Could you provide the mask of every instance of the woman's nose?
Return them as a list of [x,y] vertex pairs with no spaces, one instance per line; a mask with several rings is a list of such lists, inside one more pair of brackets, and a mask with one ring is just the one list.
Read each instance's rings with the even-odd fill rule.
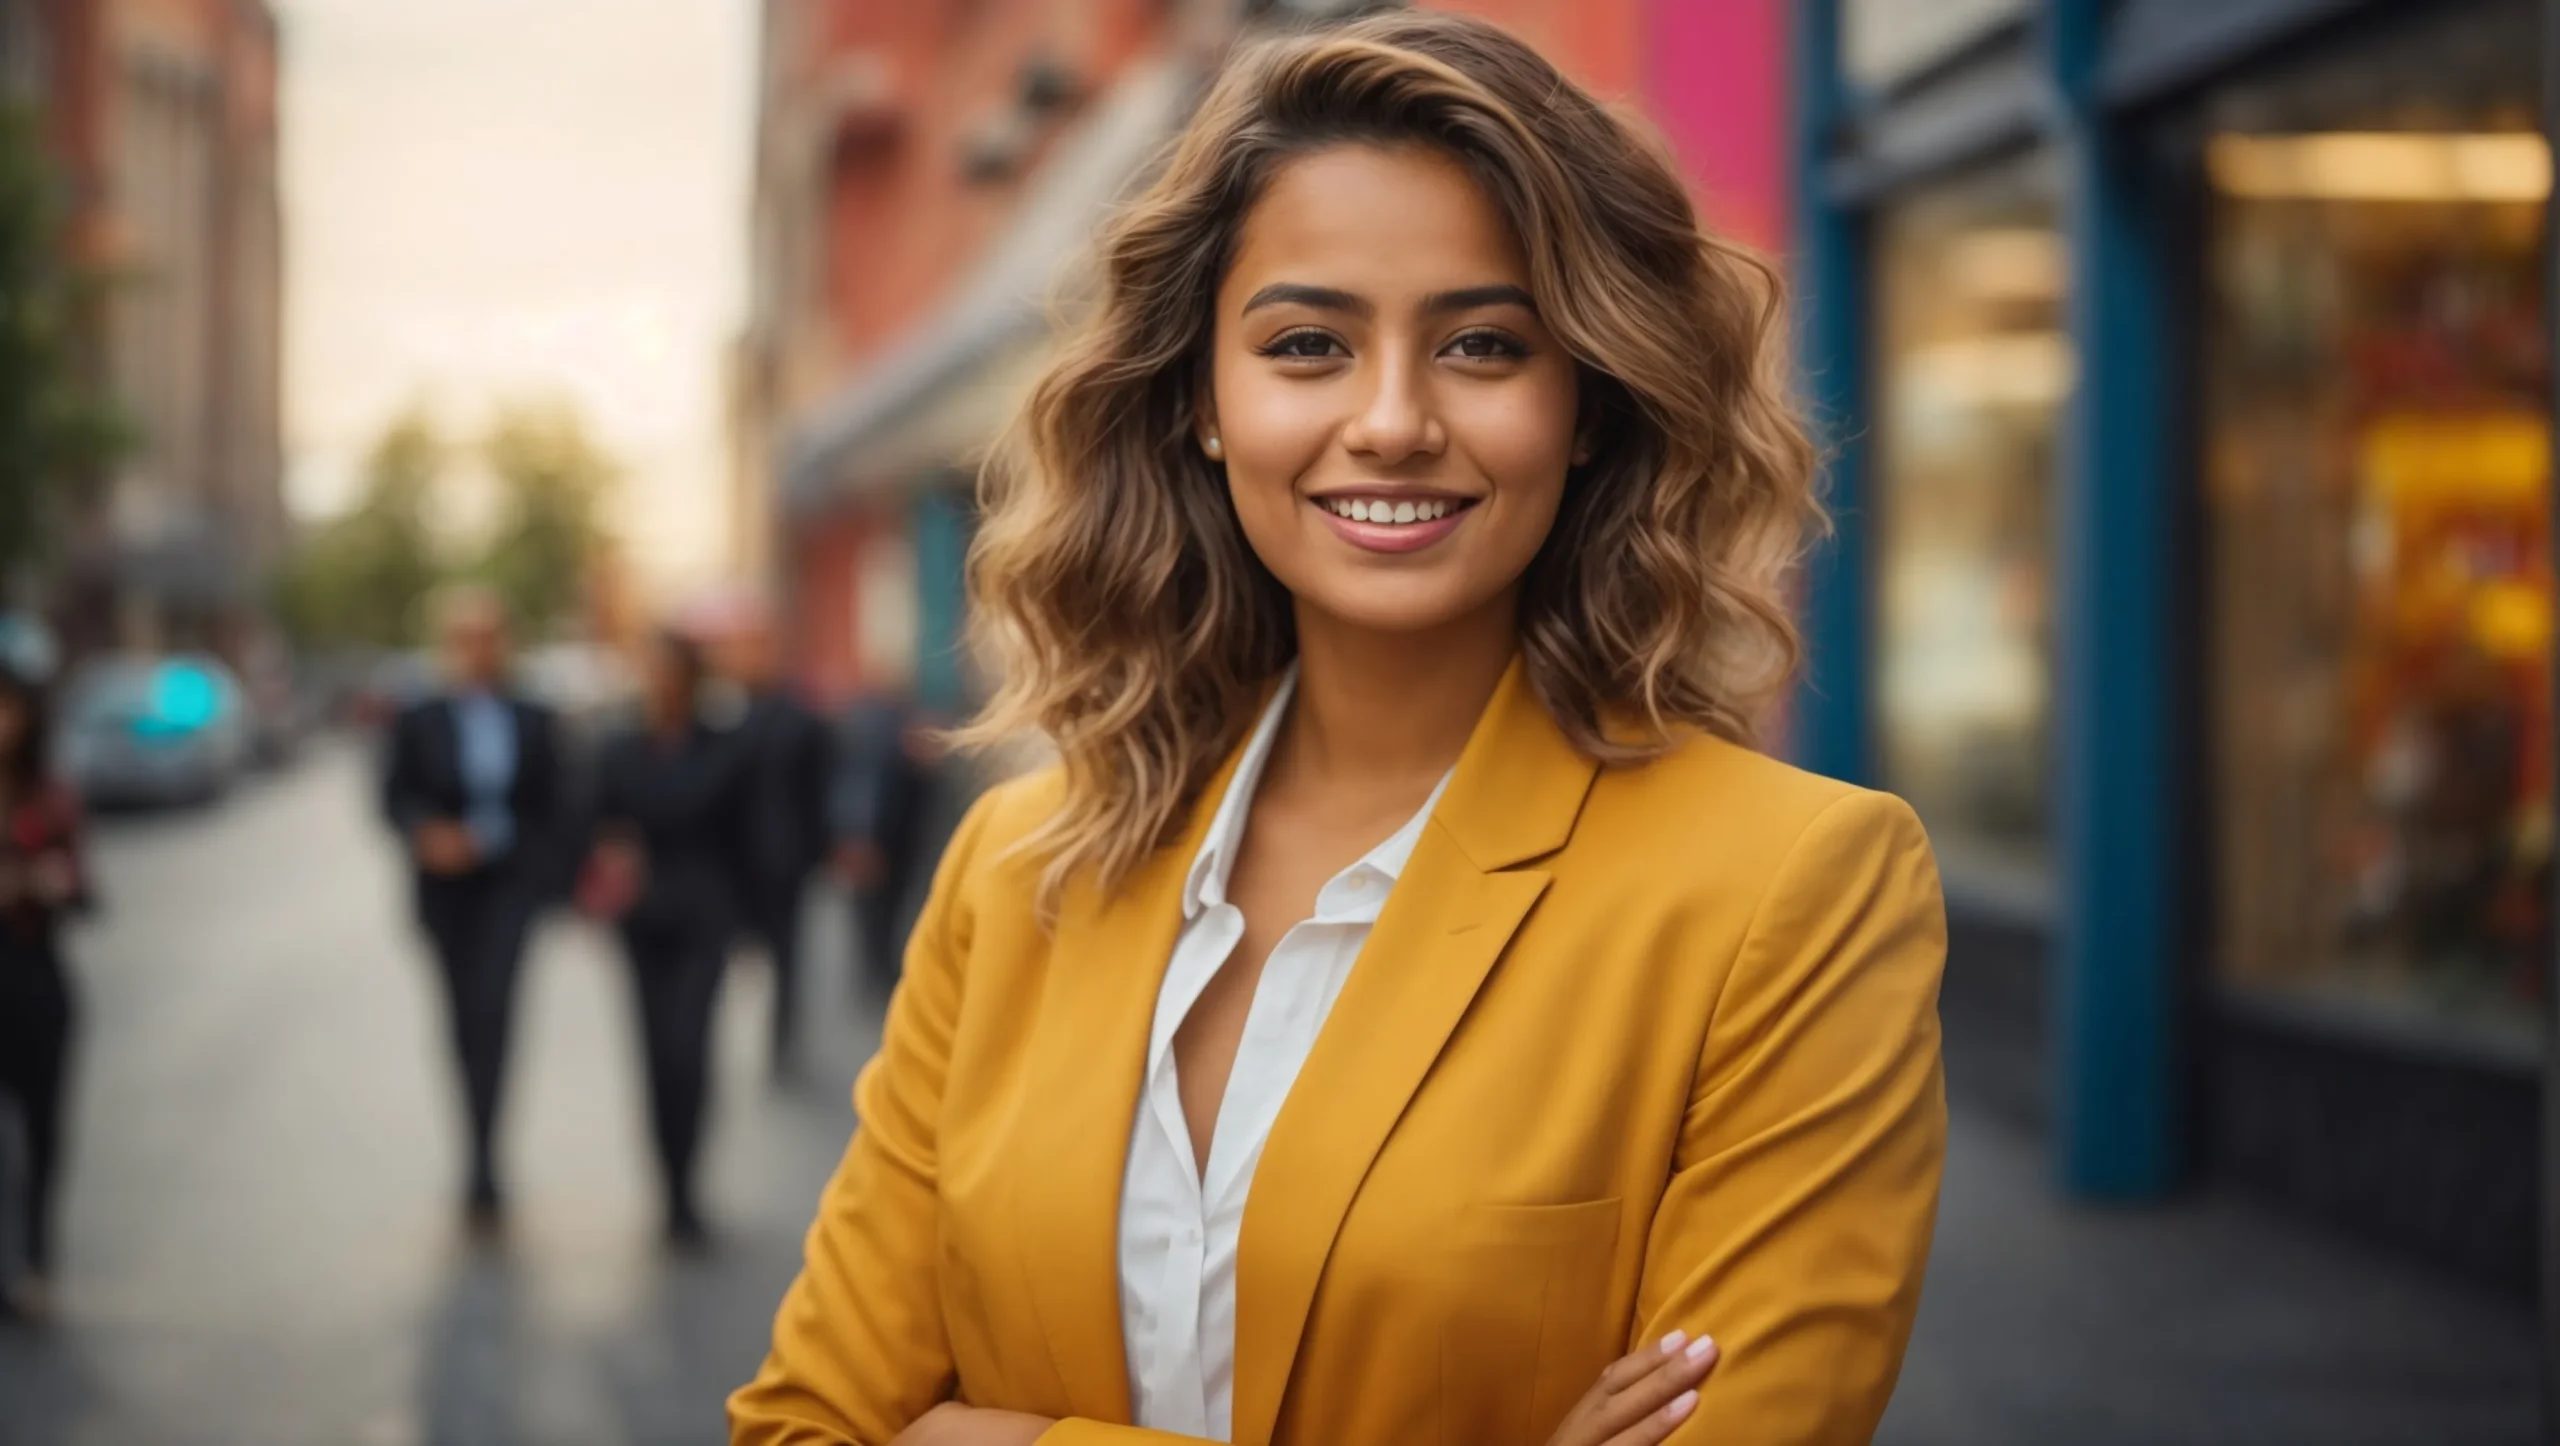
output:
[[1343,433],[1344,445],[1389,466],[1419,455],[1435,455],[1445,443],[1445,432],[1432,403],[1424,367],[1392,357],[1373,369],[1368,392]]

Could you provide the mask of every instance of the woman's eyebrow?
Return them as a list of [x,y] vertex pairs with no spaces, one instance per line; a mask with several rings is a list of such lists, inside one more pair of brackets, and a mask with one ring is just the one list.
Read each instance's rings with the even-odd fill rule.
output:
[[1293,283],[1276,283],[1261,288],[1248,299],[1241,310],[1246,314],[1269,306],[1298,305],[1320,310],[1344,312],[1364,317],[1374,315],[1374,304],[1349,292],[1333,288]]
[[[1286,282],[1270,284],[1253,293],[1241,309],[1246,314],[1271,306],[1297,305],[1319,310],[1341,312],[1366,318],[1375,315],[1375,305],[1366,298],[1337,288]],[[1424,297],[1421,308],[1424,315],[1435,316],[1512,304],[1535,313],[1535,301],[1527,290],[1514,284],[1499,283],[1448,290]]]
[[1437,316],[1497,306],[1514,305],[1536,313],[1534,298],[1522,287],[1509,284],[1492,284],[1464,288],[1432,294],[1423,300],[1423,314]]

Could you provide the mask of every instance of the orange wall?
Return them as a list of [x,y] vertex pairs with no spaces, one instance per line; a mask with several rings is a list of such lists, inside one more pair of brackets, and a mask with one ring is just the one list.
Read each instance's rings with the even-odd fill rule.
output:
[[[1529,43],[1582,85],[1608,100],[1636,99],[1643,85],[1644,0],[1421,0],[1414,8],[1470,15],[1493,22]],[[1721,4],[1725,0],[1687,0],[1687,4]]]
[[[1166,11],[1158,0],[982,0],[976,5],[919,4],[914,0],[831,0],[816,63],[865,50],[885,61],[894,98],[878,127],[840,143],[833,161],[828,249],[830,307],[847,356],[857,362],[933,314],[1003,228],[1039,163],[1039,148],[1012,178],[974,183],[962,173],[967,140],[986,120],[1010,107],[1022,63],[1043,51],[1066,61],[1095,96],[1158,38]],[[1051,116],[1041,145],[1073,125],[1075,109]]]

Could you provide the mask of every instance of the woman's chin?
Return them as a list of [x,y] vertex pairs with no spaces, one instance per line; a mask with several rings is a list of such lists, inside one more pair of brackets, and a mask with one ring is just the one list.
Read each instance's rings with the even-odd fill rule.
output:
[[[1436,587],[1426,590],[1380,586],[1372,579],[1329,596],[1301,596],[1301,622],[1317,620],[1343,633],[1420,638],[1446,634],[1488,614],[1487,603],[1453,594],[1449,588]],[[1508,627],[1507,619],[1495,626]]]

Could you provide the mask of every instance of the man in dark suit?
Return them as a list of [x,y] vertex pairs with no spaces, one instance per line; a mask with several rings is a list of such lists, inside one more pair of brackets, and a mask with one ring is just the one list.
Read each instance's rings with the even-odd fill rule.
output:
[[468,1113],[467,1219],[475,1231],[494,1229],[502,1213],[494,1144],[519,964],[534,915],[558,882],[557,836],[564,791],[553,720],[547,710],[514,694],[506,685],[507,633],[503,609],[493,595],[474,590],[451,593],[439,606],[438,627],[449,679],[445,691],[410,706],[394,720],[388,741],[383,806],[414,867],[418,911],[441,974]]
[[848,889],[861,970],[882,986],[898,979],[903,960],[909,899],[920,867],[929,864],[921,849],[928,781],[924,736],[916,715],[897,689],[876,681],[861,692],[843,715],[837,750],[838,764],[828,801],[836,870]]
[[710,630],[713,662],[735,703],[737,725],[752,756],[748,807],[749,853],[746,933],[765,948],[774,970],[773,1066],[780,1074],[796,1064],[801,981],[801,935],[807,884],[829,849],[828,806],[833,740],[824,723],[795,697],[781,677],[769,612],[759,603],[741,600]]

